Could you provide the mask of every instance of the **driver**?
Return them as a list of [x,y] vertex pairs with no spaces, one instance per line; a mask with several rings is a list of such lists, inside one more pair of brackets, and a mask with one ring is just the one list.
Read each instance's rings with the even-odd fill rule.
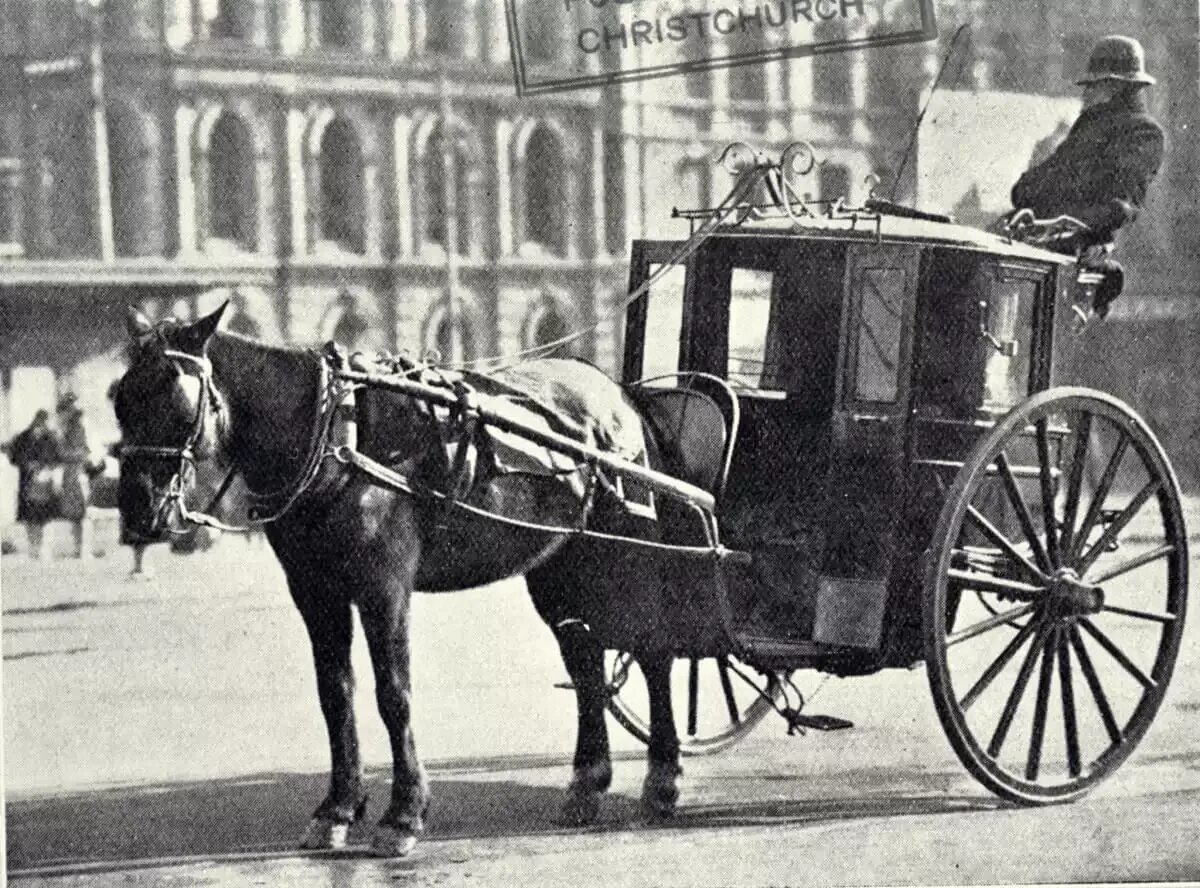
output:
[[1111,35],[1098,41],[1090,55],[1086,75],[1076,83],[1083,86],[1083,111],[1064,140],[1050,157],[1026,171],[1012,189],[1012,203],[1017,209],[1029,208],[1038,219],[1068,215],[1084,223],[1089,228],[1058,242],[1051,248],[1073,253],[1082,248],[1087,251],[1083,259],[1088,266],[1106,272],[1106,278],[1096,295],[1094,309],[1102,317],[1121,290],[1124,275],[1119,264],[1106,257],[1116,231],[1136,218],[1163,159],[1164,131],[1147,111],[1145,91],[1156,80],[1146,73],[1143,47],[1135,38]]

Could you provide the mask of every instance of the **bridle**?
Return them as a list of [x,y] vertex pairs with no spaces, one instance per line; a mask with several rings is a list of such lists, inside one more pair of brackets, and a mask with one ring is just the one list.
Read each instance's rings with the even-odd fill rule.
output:
[[[198,371],[195,375],[201,385],[196,408],[187,436],[181,445],[123,444],[119,450],[122,461],[128,457],[158,459],[175,462],[175,469],[168,484],[165,496],[156,508],[156,517],[160,518],[175,508],[186,521],[190,513],[186,507],[185,497],[189,481],[194,480],[198,448],[203,438],[210,414],[219,417],[222,411],[220,400],[213,384],[213,366],[208,358],[173,349],[164,348],[160,354],[178,364],[190,365]],[[227,487],[233,475],[222,485],[221,494]]]
[[282,518],[315,481],[326,458],[336,455],[327,445],[330,429],[337,412],[336,407],[346,390],[333,373],[326,357],[320,355],[317,402],[307,455],[299,471],[279,488],[265,493],[246,488],[247,496],[253,503],[246,525],[230,525],[209,514],[228,490],[239,469],[232,466],[204,511],[192,511],[185,502],[189,483],[194,481],[198,448],[203,438],[210,415],[224,416],[224,408],[213,381],[213,367],[209,358],[163,347],[161,354],[165,357],[195,368],[201,388],[195,415],[185,441],[177,446],[132,444],[121,447],[121,455],[174,461],[176,465],[163,500],[156,509],[157,517],[176,509],[183,522],[230,532],[246,532]]

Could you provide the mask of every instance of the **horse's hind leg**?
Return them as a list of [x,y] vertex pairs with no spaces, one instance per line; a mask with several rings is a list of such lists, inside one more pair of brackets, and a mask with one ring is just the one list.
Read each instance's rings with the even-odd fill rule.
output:
[[405,856],[412,850],[423,827],[423,820],[430,798],[428,780],[418,760],[411,722],[412,698],[411,692],[409,635],[411,587],[392,576],[375,588],[365,591],[359,595],[359,608],[372,659],[378,708],[389,735],[393,758],[392,799],[372,838],[372,851],[379,856]]
[[331,773],[328,793],[313,813],[311,821],[300,845],[308,849],[338,848],[345,845],[349,826],[365,812],[366,796],[362,788],[361,765],[353,707],[354,679],[350,656],[353,627],[351,608],[346,600],[333,600],[320,592],[297,588],[293,583],[292,594],[308,630],[313,652],[319,698],[327,729],[331,752]]
[[680,747],[674,720],[670,680],[673,657],[669,653],[639,655],[637,659],[646,679],[651,720],[648,750],[648,771],[644,782],[641,801],[643,812],[653,818],[669,817],[675,813],[679,793],[678,780],[682,773],[679,763]]
[[612,771],[605,715],[605,692],[603,668],[604,651],[584,622],[565,608],[556,577],[543,571],[528,575],[527,582],[536,608],[555,634],[565,666],[575,689],[578,718],[578,728],[572,780],[567,788],[561,811],[563,821],[575,825],[591,823],[598,817],[601,796],[611,785]]

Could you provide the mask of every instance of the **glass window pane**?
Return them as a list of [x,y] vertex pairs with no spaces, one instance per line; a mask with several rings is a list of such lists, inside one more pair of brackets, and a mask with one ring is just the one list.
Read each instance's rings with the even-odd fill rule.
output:
[[729,346],[727,366],[727,378],[732,385],[768,390],[781,388],[778,362],[768,360],[768,333],[774,274],[769,271],[735,268],[731,277],[731,297],[729,317]]
[[[642,378],[648,378],[677,372],[679,366],[680,344],[682,326],[686,271],[684,266],[676,266],[669,269],[652,287],[646,298],[648,298]],[[654,275],[662,268],[662,264],[651,264],[650,275]]]
[[986,321],[989,331],[1006,349],[1016,353],[1009,355],[993,347],[988,348],[985,369],[985,406],[1000,408],[1012,406],[1019,402],[1028,394],[1034,306],[1038,289],[1038,281],[1019,278],[1008,279],[992,278],[990,282],[990,296]]
[[855,377],[855,397],[861,401],[894,402],[898,394],[898,376],[901,342],[905,273],[901,268],[863,269],[859,281],[860,308],[857,341],[857,353]]

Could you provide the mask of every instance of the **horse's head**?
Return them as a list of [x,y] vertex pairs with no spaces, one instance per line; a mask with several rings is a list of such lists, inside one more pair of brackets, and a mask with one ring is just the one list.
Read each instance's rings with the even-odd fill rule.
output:
[[114,407],[122,435],[121,468],[117,503],[129,537],[150,542],[164,538],[171,530],[174,517],[183,498],[195,483],[195,461],[211,454],[218,440],[222,410],[220,397],[215,389],[206,349],[225,309],[226,305],[188,325],[170,319],[153,326],[143,314],[131,309],[126,323],[133,342],[131,366],[119,382],[114,393]]

